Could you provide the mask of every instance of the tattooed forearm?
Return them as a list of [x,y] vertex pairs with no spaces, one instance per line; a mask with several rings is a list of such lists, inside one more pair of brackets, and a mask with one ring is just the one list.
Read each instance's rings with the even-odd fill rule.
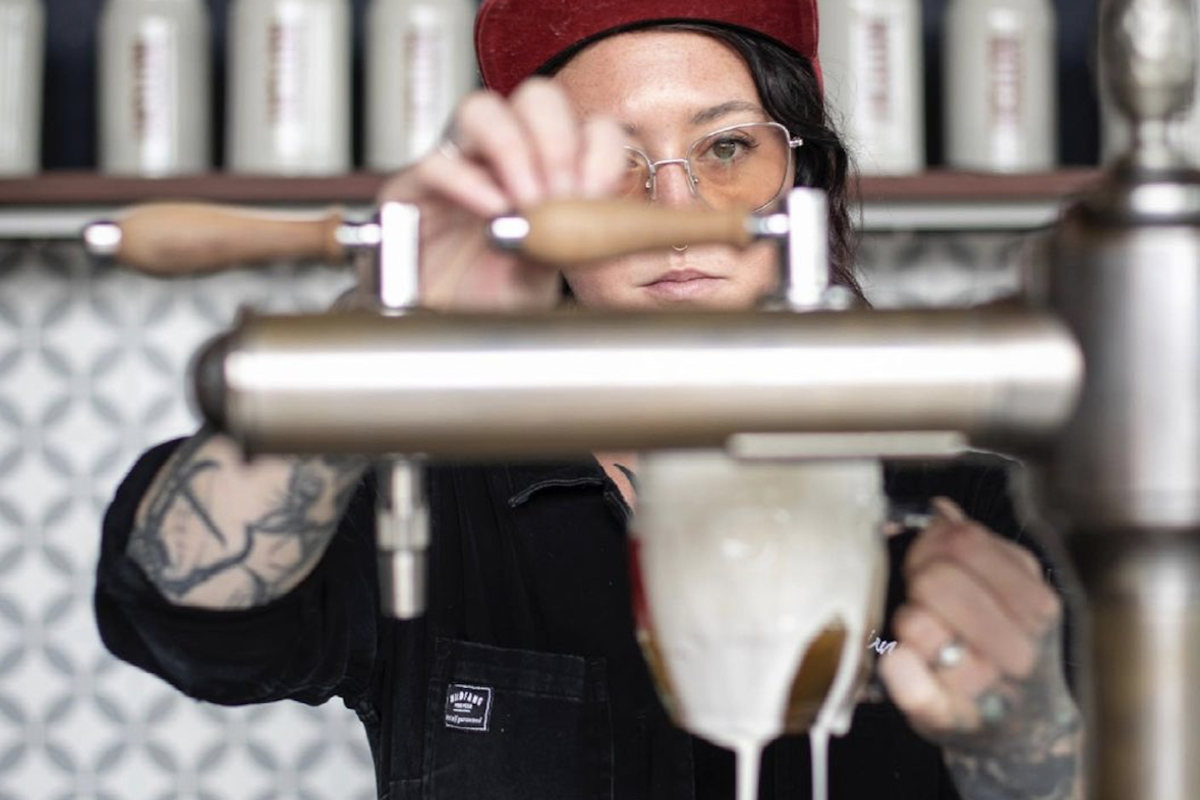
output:
[[268,458],[246,463],[230,440],[202,432],[183,445],[165,466],[140,507],[127,552],[166,598],[180,604],[221,608],[264,604],[286,593],[306,577],[322,556],[366,464],[362,459],[332,458]]
[[1082,800],[1082,734],[1077,725],[1063,726],[1052,734],[1054,723],[1044,723],[1045,729],[1039,738],[1052,740],[1052,747],[1039,751],[1030,743],[1022,743],[1007,747],[997,747],[992,752],[946,751],[946,761],[961,795],[966,800]]
[[945,760],[963,800],[1082,800],[1084,732],[1080,713],[1061,676],[1059,631],[1055,630],[1043,640],[1037,665],[1027,678],[1004,680],[998,690],[985,700],[1001,710],[996,720],[977,733],[957,737],[944,746]]

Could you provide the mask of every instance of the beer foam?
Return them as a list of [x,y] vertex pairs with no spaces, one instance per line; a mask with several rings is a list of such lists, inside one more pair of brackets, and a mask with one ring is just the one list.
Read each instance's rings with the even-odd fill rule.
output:
[[[736,753],[736,800],[757,800],[761,769],[761,758],[765,743],[761,741],[746,740],[737,743],[734,748]],[[828,792],[828,743],[830,736],[830,729],[818,720],[809,731],[812,783],[811,800],[827,800]]]
[[[737,783],[736,796],[737,800],[756,800],[758,793],[759,776],[761,769],[762,742],[748,740],[738,744],[735,749],[737,758],[736,765],[736,777]],[[814,796],[813,800],[825,800]]]
[[639,473],[639,506],[634,525],[641,586],[648,608],[639,614],[642,639],[651,639],[668,705],[679,725],[739,754],[739,800],[755,798],[761,748],[785,731],[796,673],[814,640],[832,627],[844,630],[837,669],[812,723],[815,785],[823,773],[825,742],[830,734],[842,735],[849,727],[857,684],[868,656],[867,635],[878,623],[884,586],[886,556],[880,529],[885,509],[881,468],[877,462],[741,463],[717,452],[653,454],[645,457]]

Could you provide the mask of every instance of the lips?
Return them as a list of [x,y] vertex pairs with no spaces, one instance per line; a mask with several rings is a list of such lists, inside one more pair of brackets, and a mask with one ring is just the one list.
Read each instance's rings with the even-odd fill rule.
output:
[[658,277],[646,285],[649,286],[661,283],[681,283],[698,280],[713,279],[717,279],[716,277],[694,269],[686,269],[682,270],[672,270]]
[[686,299],[699,296],[713,289],[723,282],[724,278],[715,276],[693,269],[672,270],[659,276],[644,286],[651,294],[668,299]]

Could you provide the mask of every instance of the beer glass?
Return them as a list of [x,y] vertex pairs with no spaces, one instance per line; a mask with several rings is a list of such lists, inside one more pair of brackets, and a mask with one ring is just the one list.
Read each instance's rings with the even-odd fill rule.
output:
[[639,505],[630,535],[634,605],[638,636],[667,709],[679,726],[738,753],[739,800],[755,798],[760,748],[782,733],[808,730],[814,746],[814,798],[824,795],[824,746],[829,733],[841,734],[848,730],[856,696],[870,668],[867,635],[879,626],[886,583],[886,550],[881,529],[886,510],[881,467],[876,461],[740,462],[716,451],[647,454],[639,470]]

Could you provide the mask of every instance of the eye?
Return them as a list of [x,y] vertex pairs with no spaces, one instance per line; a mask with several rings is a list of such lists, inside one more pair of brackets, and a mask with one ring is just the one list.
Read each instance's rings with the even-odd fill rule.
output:
[[732,135],[723,135],[712,142],[702,155],[707,158],[711,158],[724,163],[732,162],[746,155],[758,145],[754,140],[744,134],[736,134]]

